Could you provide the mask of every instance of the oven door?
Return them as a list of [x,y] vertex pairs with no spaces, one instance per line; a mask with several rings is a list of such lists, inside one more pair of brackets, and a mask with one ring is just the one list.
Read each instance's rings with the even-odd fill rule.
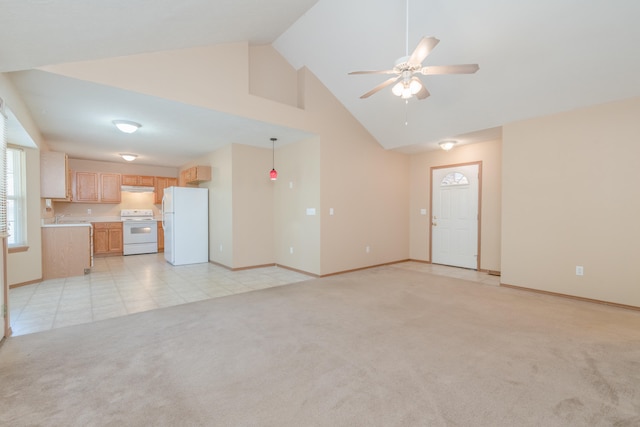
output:
[[123,224],[123,244],[150,243],[157,242],[157,221],[125,221]]
[[151,253],[158,253],[157,242],[157,221],[125,221],[123,224],[123,255],[129,255]]

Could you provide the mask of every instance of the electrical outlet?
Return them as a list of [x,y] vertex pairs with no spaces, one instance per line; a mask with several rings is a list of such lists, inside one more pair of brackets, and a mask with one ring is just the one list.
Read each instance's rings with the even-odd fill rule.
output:
[[92,209],[87,209],[87,214],[90,215],[92,214]]
[[223,246],[221,243],[219,246],[219,251],[222,252],[223,252]]
[[291,247],[289,249],[290,254],[293,254],[294,253],[294,249],[295,248]]
[[576,275],[579,276],[583,276],[584,274],[584,267],[582,266],[576,266]]
[[366,246],[365,251],[367,252],[365,253],[370,253],[370,246]]

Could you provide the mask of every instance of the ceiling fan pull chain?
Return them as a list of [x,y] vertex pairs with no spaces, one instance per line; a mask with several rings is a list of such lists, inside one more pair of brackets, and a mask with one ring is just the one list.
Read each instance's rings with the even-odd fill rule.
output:
[[405,126],[408,126],[408,99],[405,99]]

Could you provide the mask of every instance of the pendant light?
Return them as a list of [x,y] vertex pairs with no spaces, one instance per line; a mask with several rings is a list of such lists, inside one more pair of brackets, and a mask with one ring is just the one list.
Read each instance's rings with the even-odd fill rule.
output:
[[275,169],[275,141],[277,141],[277,138],[269,138],[272,142],[273,151],[272,152],[272,169],[270,172],[270,179],[273,181],[277,180],[278,173]]

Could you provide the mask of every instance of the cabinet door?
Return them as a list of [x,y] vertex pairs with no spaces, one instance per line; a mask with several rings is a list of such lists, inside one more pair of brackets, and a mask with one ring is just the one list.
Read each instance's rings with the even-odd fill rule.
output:
[[195,176],[191,178],[198,183],[204,181],[210,181],[211,179],[211,168],[208,166],[199,166],[195,167]]
[[190,179],[190,169],[187,169],[180,172],[180,186],[186,186],[188,182]]
[[100,175],[101,187],[101,202],[108,203],[120,203],[121,199],[121,185],[120,174],[104,173]]
[[158,226],[157,233],[157,239],[158,251],[163,253],[164,249],[164,231],[162,225],[162,221],[158,221],[157,226]]
[[138,176],[136,175],[122,175],[121,178],[122,182],[121,180],[122,185],[134,185],[132,186],[138,185]]
[[109,252],[109,233],[107,228],[104,228],[96,223],[94,223],[94,231],[93,235],[94,241],[94,255],[98,255],[105,254]]
[[181,185],[189,185],[187,184],[196,185],[200,183],[200,182],[209,181],[211,180],[211,166],[193,166],[181,172],[181,178],[182,182]]
[[67,175],[68,173],[67,187],[66,192],[67,190],[67,194],[66,198],[70,201],[74,201],[73,198],[73,189],[72,184],[74,181],[73,179],[74,175],[72,170],[68,169]]
[[177,178],[167,177],[155,177],[155,204],[161,204],[164,192],[164,189],[169,187],[178,185]]
[[120,227],[114,228],[109,228],[108,232],[109,236],[109,247],[108,249],[110,253],[123,253],[123,237],[122,232],[123,234],[121,223]]
[[138,185],[143,186],[148,186],[153,187],[154,185],[155,177],[153,176],[139,176],[138,179]]
[[41,161],[40,165],[41,171],[41,197],[54,199],[67,200],[69,195],[68,164],[67,154],[61,152],[43,151],[40,154]]
[[75,201],[80,202],[99,202],[98,191],[98,174],[93,172],[76,172],[75,176],[76,180],[76,196]]
[[141,186],[154,186],[154,176],[127,175],[121,175],[121,181],[122,185]]
[[123,253],[123,228],[122,223],[116,222],[101,222],[99,223],[93,223],[94,231],[94,255],[118,255]]
[[154,191],[155,201],[154,199],[155,204],[159,204],[162,203],[162,199],[164,190],[167,186],[167,179],[169,178],[163,177],[156,177],[155,182]]

